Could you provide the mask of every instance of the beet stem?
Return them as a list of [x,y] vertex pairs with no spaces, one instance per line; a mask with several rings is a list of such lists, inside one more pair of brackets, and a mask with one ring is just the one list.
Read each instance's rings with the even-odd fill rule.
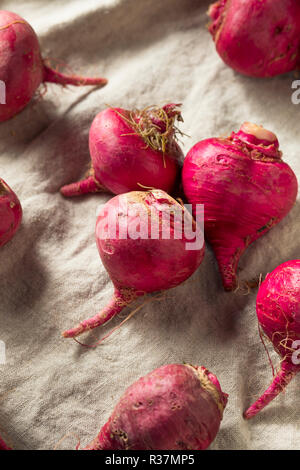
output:
[[247,409],[244,413],[244,419],[250,419],[254,417],[283,391],[297,373],[297,371],[293,369],[289,363],[283,362],[280,370],[274,379],[272,383],[259,399]]
[[61,194],[66,197],[72,197],[79,196],[90,193],[104,192],[108,192],[105,187],[96,181],[94,176],[90,176],[85,179],[68,185],[63,186],[60,190]]
[[138,293],[131,289],[127,289],[121,290],[115,289],[114,295],[106,307],[99,313],[93,317],[80,323],[75,327],[62,333],[62,336],[66,338],[74,338],[80,335],[85,332],[98,327],[106,323],[118,314],[134,300],[138,297]]
[[86,86],[86,85],[103,87],[108,83],[107,79],[101,78],[92,78],[73,75],[73,76],[66,75],[59,72],[45,65],[44,68],[44,82],[48,82],[55,83],[63,85]]

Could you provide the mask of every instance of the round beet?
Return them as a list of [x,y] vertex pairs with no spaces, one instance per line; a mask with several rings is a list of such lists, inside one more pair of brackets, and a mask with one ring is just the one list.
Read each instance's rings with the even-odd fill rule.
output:
[[211,19],[209,29],[215,42],[217,51],[225,63],[237,71],[243,74],[256,77],[270,77],[295,70],[300,64],[300,2],[295,0],[220,0],[211,5],[208,13]]
[[20,225],[22,218],[22,210],[20,202],[16,195],[6,183],[0,177],[0,248],[13,238]]
[[111,416],[96,438],[85,450],[205,450],[212,442],[218,433],[224,410],[227,403],[228,395],[223,393],[216,377],[203,367],[187,365],[171,364],[159,368],[141,378],[127,389],[114,410]]
[[293,260],[285,263],[276,268],[271,274],[268,274],[265,280],[261,285],[258,293],[256,306],[258,320],[261,327],[272,343],[274,348],[281,358],[281,367],[278,373],[275,377],[271,385],[264,393],[244,414],[245,419],[249,419],[257,414],[275,398],[282,392],[292,379],[300,370],[300,260]]
[[91,126],[89,138],[89,144],[91,159],[91,169],[86,179],[63,187],[60,192],[67,197],[102,191],[117,194],[133,191],[146,190],[154,187],[170,193],[173,189],[180,170],[180,162],[183,158],[182,152],[176,141],[176,120],[182,120],[178,104],[167,104],[163,108],[155,107],[149,107],[142,111],[130,111],[118,108],[109,108],[99,113],[95,118]]
[[108,81],[99,77],[94,79],[77,76],[68,76],[60,73],[45,65],[41,56],[38,39],[32,27],[22,18],[17,14],[4,10],[0,10],[0,80],[5,84],[5,99],[6,103],[0,105],[0,122],[6,121],[21,111],[31,100],[39,85],[43,82],[50,82],[65,85],[69,84],[78,86],[85,85],[91,85],[104,86]]
[[[202,239],[198,238],[199,243],[189,249],[189,244],[197,241],[198,230],[192,217],[185,208],[163,191],[154,190],[146,192],[132,192],[114,197],[103,207],[97,219],[96,232],[96,241],[101,259],[115,287],[115,291],[112,300],[99,314],[92,318],[82,322],[76,327],[63,333],[63,337],[75,337],[84,332],[102,325],[119,313],[136,298],[145,294],[175,287],[183,282],[192,275],[201,263],[204,255],[204,248]],[[108,226],[115,228],[115,234]],[[190,235],[186,231],[191,228]]]

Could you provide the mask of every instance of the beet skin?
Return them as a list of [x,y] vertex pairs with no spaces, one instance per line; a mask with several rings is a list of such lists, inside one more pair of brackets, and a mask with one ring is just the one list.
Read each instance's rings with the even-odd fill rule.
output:
[[127,389],[117,405],[108,421],[102,428],[98,436],[85,450],[204,450],[210,445],[217,435],[227,401],[228,395],[223,393],[216,377],[203,367],[187,365],[171,364],[159,368],[141,378]]
[[242,74],[255,77],[271,77],[292,71],[300,67],[300,0],[220,0],[211,5],[208,13],[211,19],[209,30],[213,37],[217,51],[225,63]]
[[293,171],[282,159],[282,154],[279,150],[279,145],[276,135],[262,127],[246,122],[237,133],[233,132],[229,138],[210,138],[197,143],[189,152],[184,161],[182,177],[184,191],[188,200],[193,206],[195,212],[196,204],[204,204],[205,237],[211,245],[216,256],[225,289],[232,290],[238,287],[237,270],[240,258],[247,247],[281,221],[288,213],[295,203],[298,189],[297,179]]
[[266,406],[280,394],[300,370],[300,260],[292,260],[282,264],[269,274],[261,285],[258,293],[256,307],[258,320],[262,329],[272,343],[274,348],[281,358],[281,366],[271,385],[263,394],[244,414],[245,419],[249,419],[255,416]]

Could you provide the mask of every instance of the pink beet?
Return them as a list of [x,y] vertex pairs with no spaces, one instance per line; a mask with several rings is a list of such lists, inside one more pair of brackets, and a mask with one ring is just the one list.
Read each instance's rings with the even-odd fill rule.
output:
[[205,450],[212,442],[218,433],[228,395],[224,394],[216,377],[203,367],[187,365],[173,364],[161,367],[141,378],[127,389],[114,410],[111,416],[96,438],[85,450]]
[[179,105],[169,104],[161,108],[155,106],[149,107],[142,111],[130,111],[119,108],[109,108],[99,113],[95,118],[90,129],[89,142],[91,161],[91,168],[86,178],[78,182],[65,186],[61,190],[62,194],[67,197],[103,191],[119,194],[131,191],[147,190],[154,187],[168,192],[172,191],[180,169],[179,162],[183,155],[176,141],[176,129],[175,124],[176,120],[182,120]]
[[39,85],[43,82],[50,82],[65,85],[69,84],[78,86],[83,85],[91,85],[104,86],[108,81],[102,78],[88,78],[77,76],[68,76],[58,72],[45,65],[41,55],[38,39],[34,31],[28,23],[17,14],[4,10],[0,10],[0,47],[1,51],[0,60],[0,79],[4,82],[6,90],[6,104],[0,104],[0,122],[6,121],[21,111],[31,100]]
[[241,256],[248,246],[267,232],[284,218],[292,208],[296,200],[298,186],[296,176],[288,165],[282,161],[282,156],[276,136],[263,128],[250,123],[244,123],[238,133],[233,132],[229,138],[212,138],[201,141],[192,148],[185,159],[182,176],[184,192],[189,202],[194,205],[198,203],[204,204],[205,218],[205,234],[215,253],[225,289],[232,290],[238,286],[237,275],[237,268]]
[[[96,232],[96,240],[99,253],[103,263],[114,285],[115,290],[113,297],[109,303],[99,314],[88,320],[83,321],[76,327],[63,333],[63,337],[75,337],[84,332],[104,324],[121,311],[138,297],[150,292],[165,290],[177,286],[191,276],[201,263],[204,255],[203,241],[191,249],[187,249],[187,244],[192,240],[185,232],[189,224],[197,234],[196,225],[188,211],[166,193],[160,190],[154,190],[146,192],[132,192],[114,197],[103,207],[97,219]],[[171,223],[170,237],[166,239],[164,227],[169,216]],[[108,221],[112,221],[116,227],[116,235],[108,232]],[[149,218],[157,224],[157,233],[152,231]],[[132,236],[136,229],[140,230],[140,235]],[[181,228],[183,233],[175,239]],[[194,241],[198,238],[195,234]]]
[[211,19],[209,29],[215,42],[217,51],[225,63],[237,71],[243,74],[256,77],[270,77],[295,70],[300,64],[300,0],[220,0],[211,5],[208,13]]
[[3,450],[7,450],[5,451],[11,450],[13,449],[9,448],[2,438],[0,436],[0,451]]
[[20,202],[16,195],[6,183],[0,177],[0,248],[13,238],[20,225],[22,218],[22,210]]
[[243,414],[247,420],[253,417],[258,413],[281,393],[293,378],[300,370],[300,260],[294,260],[285,263],[276,268],[273,272],[266,277],[265,281],[261,285],[258,293],[256,306],[259,324],[272,343],[274,348],[281,358],[281,368],[270,386],[258,400]]

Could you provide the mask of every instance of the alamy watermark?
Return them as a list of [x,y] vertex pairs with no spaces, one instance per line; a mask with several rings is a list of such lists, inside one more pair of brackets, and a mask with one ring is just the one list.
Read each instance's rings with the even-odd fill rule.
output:
[[194,220],[191,214],[192,209],[192,205],[188,204],[182,206],[178,204],[171,205],[162,203],[152,205],[148,207],[141,203],[134,203],[128,204],[124,200],[120,205],[115,207],[111,206],[101,205],[97,211],[97,215],[101,217],[101,223],[97,223],[97,237],[101,239],[127,239],[138,240],[136,239],[184,240],[186,250],[201,250],[204,244],[204,205],[196,204],[194,212]]
[[0,340],[0,365],[2,365],[6,364],[6,346],[4,342]]
[[295,340],[292,345],[292,349],[296,349],[295,350],[292,356],[292,363],[295,365],[300,365],[300,340]]
[[292,89],[296,90],[292,93],[291,99],[292,103],[296,105],[300,104],[300,80],[294,80],[292,83]]
[[4,81],[0,80],[0,104],[6,104],[6,86]]

